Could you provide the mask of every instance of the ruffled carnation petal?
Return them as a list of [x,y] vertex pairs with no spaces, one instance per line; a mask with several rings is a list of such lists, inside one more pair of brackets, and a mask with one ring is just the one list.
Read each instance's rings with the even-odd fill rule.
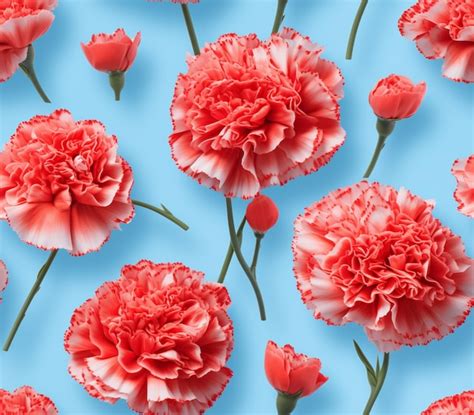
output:
[[448,78],[453,80],[471,83],[474,82],[474,41],[467,44],[460,42],[452,43],[447,50],[443,67],[443,75]]
[[56,2],[48,1],[34,1],[22,2],[3,2],[6,4],[0,4],[0,82],[3,82],[10,78],[20,65],[26,58],[28,47],[37,39],[48,31],[54,19],[54,15],[50,10],[55,7]]
[[459,82],[474,83],[474,60],[473,56],[474,34],[474,5],[472,1],[450,0],[419,0],[416,4],[404,12],[399,21],[399,28],[402,35],[416,42],[417,47],[422,54],[429,59],[445,59],[443,67],[443,76]]
[[58,415],[58,411],[51,399],[37,392],[31,386],[24,386],[17,389],[12,393],[2,389],[0,389],[0,413],[7,415]]
[[456,177],[457,186],[454,195],[455,198],[458,203],[458,209],[461,213],[474,218],[474,155],[472,155],[465,159],[459,159],[455,161],[452,167],[452,174]]
[[472,259],[466,256],[461,240],[432,216],[433,202],[425,201],[403,189],[399,191],[376,183],[370,184],[364,181],[353,186],[333,192],[307,209],[295,222],[295,234],[293,243],[294,259],[294,269],[302,298],[315,317],[331,324],[344,324],[352,321],[364,326],[369,337],[382,351],[390,352],[404,345],[414,346],[427,343],[435,339],[440,339],[452,332],[464,322],[474,302]]
[[420,415],[444,415],[448,414],[455,415],[469,415],[474,412],[474,391],[470,390],[456,395],[448,396],[437,401],[432,404],[425,410]]

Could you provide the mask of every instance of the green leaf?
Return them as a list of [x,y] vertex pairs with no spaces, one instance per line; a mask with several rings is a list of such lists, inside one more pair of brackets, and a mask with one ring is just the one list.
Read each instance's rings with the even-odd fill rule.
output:
[[166,212],[168,213],[172,213],[171,212],[169,209],[167,209],[165,205],[161,204],[162,209]]
[[372,366],[356,341],[355,340],[353,341],[355,349],[361,361],[366,368],[369,383],[373,388],[376,386],[377,382],[377,376]]
[[377,355],[376,368],[375,373],[378,378],[380,371],[380,365],[379,358]]

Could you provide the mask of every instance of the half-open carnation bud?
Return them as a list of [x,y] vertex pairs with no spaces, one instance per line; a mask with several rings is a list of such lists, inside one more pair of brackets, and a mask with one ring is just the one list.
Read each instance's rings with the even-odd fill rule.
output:
[[265,353],[265,370],[268,381],[278,391],[277,402],[278,414],[289,414],[295,407],[298,399],[312,394],[329,379],[321,373],[321,363],[319,359],[309,357],[303,354],[296,353],[291,345],[288,344],[283,347],[279,347],[275,342],[269,340]]
[[426,92],[426,83],[422,82],[416,85],[408,78],[400,75],[391,74],[387,77],[380,80],[372,90],[369,95],[369,102],[374,112],[379,118],[393,120],[397,120],[411,117],[418,109]]
[[113,34],[109,35],[104,33],[93,35],[90,42],[86,44],[82,43],[81,45],[87,59],[94,68],[100,71],[108,73],[110,84],[115,93],[116,100],[120,100],[120,94],[125,82],[124,74],[132,65],[136,57],[137,52],[141,39],[141,32],[138,33],[133,40],[127,35],[123,29],[117,29]]
[[262,234],[266,233],[270,229],[277,223],[279,215],[279,211],[277,206],[272,199],[264,195],[258,195],[248,206],[246,212],[246,218],[250,226],[255,233]]

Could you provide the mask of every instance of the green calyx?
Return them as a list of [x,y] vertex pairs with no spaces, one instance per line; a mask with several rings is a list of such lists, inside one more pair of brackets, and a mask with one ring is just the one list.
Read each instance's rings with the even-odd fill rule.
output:
[[395,127],[396,123],[397,120],[378,118],[377,119],[376,127],[377,131],[381,137],[388,137],[393,131]]
[[282,392],[278,392],[276,403],[278,415],[288,415],[292,413],[296,406],[297,402],[301,395],[301,392],[294,394],[289,394]]
[[120,98],[121,92],[125,84],[125,76],[123,71],[114,71],[109,73],[109,81],[110,85],[114,91],[115,95],[115,100],[120,102]]

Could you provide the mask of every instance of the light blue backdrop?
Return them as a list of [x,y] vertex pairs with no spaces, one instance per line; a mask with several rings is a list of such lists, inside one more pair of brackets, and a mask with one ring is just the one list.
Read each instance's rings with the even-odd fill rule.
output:
[[[180,261],[207,274],[208,280],[216,280],[228,241],[223,197],[180,173],[171,160],[167,139],[170,129],[169,106],[177,73],[185,70],[184,55],[191,50],[178,5],[133,0],[60,0],[53,28],[35,44],[37,73],[54,104],[44,105],[21,72],[1,86],[1,143],[6,143],[19,122],[64,106],[78,119],[96,118],[104,122],[109,132],[119,136],[120,152],[132,165],[135,175],[134,197],[156,203],[163,202],[176,214],[192,227],[188,234],[151,212],[138,210],[134,221],[115,234],[100,252],[76,259],[61,251],[19,332],[10,352],[0,354],[0,386],[10,390],[27,383],[53,399],[62,414],[129,414],[124,401],[112,406],[91,398],[67,373],[68,356],[63,349],[63,336],[72,313],[104,281],[118,277],[121,266],[146,258],[156,261]],[[342,103],[342,123],[347,132],[347,141],[328,166],[318,172],[265,192],[277,201],[281,211],[281,220],[264,241],[259,274],[269,317],[266,323],[259,322],[254,296],[240,268],[234,264],[226,280],[234,303],[230,310],[235,326],[235,349],[229,364],[236,374],[210,414],[274,414],[275,393],[266,381],[263,368],[264,349],[268,339],[292,343],[298,351],[320,357],[329,382],[314,395],[299,402],[297,414],[360,414],[368,395],[366,375],[352,348],[352,338],[357,339],[374,360],[375,349],[366,339],[361,328],[355,326],[329,327],[313,318],[300,299],[292,272],[291,244],[293,219],[308,205],[336,188],[355,182],[361,177],[375,145],[374,117],[367,103],[367,94],[378,79],[393,72],[428,82],[428,91],[420,111],[413,118],[400,123],[389,141],[372,178],[395,187],[406,186],[419,196],[437,200],[436,215],[464,239],[471,257],[473,253],[473,222],[457,212],[452,195],[456,183],[449,170],[454,159],[473,153],[473,86],[451,82],[441,77],[441,62],[424,60],[412,43],[398,34],[397,19],[412,1],[384,0],[370,2],[362,23],[352,62],[344,59],[347,35],[359,1],[353,0],[289,0],[285,22],[326,47],[325,57],[339,63],[346,80],[345,97]],[[393,354],[388,379],[373,413],[382,414],[417,414],[438,398],[473,388],[473,317],[452,335],[425,347],[407,348]],[[204,0],[191,8],[200,41],[212,41],[225,32],[267,36],[273,23],[275,0]],[[130,35],[141,30],[143,38],[134,67],[129,72],[121,103],[115,103],[105,75],[93,70],[83,56],[79,42],[88,40],[92,33],[113,31],[123,26]],[[0,306],[0,338],[2,342],[47,253],[21,243],[6,223],[1,223],[1,255],[10,269],[10,282]]]

